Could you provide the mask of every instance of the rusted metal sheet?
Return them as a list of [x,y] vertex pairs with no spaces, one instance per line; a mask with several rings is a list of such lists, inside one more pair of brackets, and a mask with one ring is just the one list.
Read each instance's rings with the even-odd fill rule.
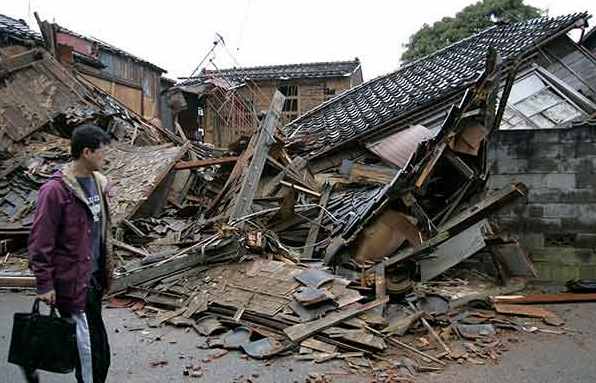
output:
[[407,216],[402,213],[392,209],[388,208],[363,230],[359,238],[352,248],[351,253],[352,257],[359,262],[368,261],[375,261],[390,255],[403,245],[406,240],[412,246],[417,246],[421,244],[421,237],[418,229]]
[[367,148],[382,158],[402,168],[404,167],[412,153],[414,153],[419,143],[433,137],[432,131],[421,125],[414,125],[397,132],[380,140],[366,143]]

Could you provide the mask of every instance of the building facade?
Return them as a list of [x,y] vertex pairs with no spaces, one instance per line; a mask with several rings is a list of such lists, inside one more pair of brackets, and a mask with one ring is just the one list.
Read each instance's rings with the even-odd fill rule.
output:
[[299,117],[310,110],[353,87],[362,83],[362,72],[359,60],[349,61],[327,62],[227,69],[212,71],[202,71],[198,77],[186,79],[176,88],[179,93],[172,98],[184,99],[185,108],[178,113],[178,121],[187,135],[197,138],[197,130],[204,141],[218,147],[225,148],[242,137],[250,135],[258,125],[259,115],[267,111],[274,93],[278,89],[286,98],[282,113],[282,119],[284,124]]

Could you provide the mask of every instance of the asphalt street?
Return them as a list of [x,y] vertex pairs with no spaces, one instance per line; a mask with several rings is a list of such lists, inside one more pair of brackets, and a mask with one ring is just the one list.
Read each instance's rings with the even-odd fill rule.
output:
[[[112,361],[108,381],[117,383],[198,382],[219,382],[223,383],[242,382],[265,383],[304,382],[309,373],[316,372],[329,375],[333,382],[370,382],[371,377],[347,374],[341,363],[325,363],[318,365],[296,360],[292,355],[267,362],[247,358],[237,351],[232,351],[218,358],[212,358],[216,351],[197,348],[205,341],[193,331],[168,327],[153,329],[147,328],[146,322],[127,309],[104,309],[104,316],[110,339],[112,351]],[[577,331],[563,335],[543,334],[512,334],[504,338],[509,348],[496,365],[466,365],[452,364],[444,372],[433,374],[420,374],[416,377],[415,382],[478,383],[596,383],[596,303],[549,305],[548,309],[555,312],[567,321],[565,327]],[[30,310],[33,297],[23,292],[0,291],[0,381],[6,383],[20,383],[25,382],[18,368],[6,362],[13,314]],[[42,382],[53,383],[75,382],[74,375],[61,375],[42,372]],[[200,366],[203,374],[199,377],[183,376],[182,371],[189,365]]]

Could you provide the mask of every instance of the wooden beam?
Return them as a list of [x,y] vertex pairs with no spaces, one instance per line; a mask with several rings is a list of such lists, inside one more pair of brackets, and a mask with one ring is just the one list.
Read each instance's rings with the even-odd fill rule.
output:
[[232,222],[250,213],[255,192],[258,186],[270,148],[274,140],[273,135],[280,118],[282,108],[286,97],[277,90],[274,95],[268,112],[258,134],[259,135],[255,145],[251,161],[249,166],[244,173],[244,178],[230,215],[229,221]]
[[318,198],[321,198],[321,194],[318,193],[309,189],[284,181],[282,181],[279,183],[285,186],[293,188],[297,190],[311,195]]
[[365,312],[388,302],[390,298],[386,296],[383,299],[374,301],[352,309],[344,311],[332,313],[325,317],[317,320],[306,323],[301,323],[284,329],[285,334],[294,342],[298,342],[310,337],[317,333]]
[[34,288],[36,285],[36,280],[34,276],[25,276],[21,275],[15,276],[3,274],[0,274],[0,287],[7,288]]
[[327,185],[319,202],[320,206],[322,207],[316,220],[314,224],[310,226],[309,232],[305,243],[305,247],[302,253],[301,258],[305,259],[307,258],[311,258],[314,251],[315,244],[320,230],[321,224],[325,214],[324,207],[325,209],[330,198],[332,188],[331,185]]
[[223,157],[219,158],[212,158],[194,161],[180,162],[176,163],[174,167],[175,170],[180,170],[197,168],[228,163],[236,162],[239,157]]
[[596,301],[596,293],[556,293],[552,294],[533,294],[525,295],[503,296],[497,296],[493,297],[493,302],[496,303],[523,304],[546,303],[557,303],[580,302]]
[[118,278],[114,279],[109,293],[113,293],[125,290],[129,286],[139,285],[145,282],[177,272],[198,265],[205,260],[203,256],[191,254],[168,262],[158,266],[149,267]]

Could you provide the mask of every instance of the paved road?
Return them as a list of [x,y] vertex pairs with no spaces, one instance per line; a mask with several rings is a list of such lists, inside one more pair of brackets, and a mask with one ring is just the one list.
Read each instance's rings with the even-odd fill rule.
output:
[[[270,363],[243,358],[240,352],[232,352],[208,363],[202,362],[214,351],[196,348],[204,340],[194,333],[168,327],[157,329],[145,329],[149,334],[129,330],[138,327],[146,327],[145,322],[126,309],[106,309],[104,313],[112,348],[112,364],[108,381],[117,383],[206,382],[228,383],[242,381],[241,375],[255,383],[283,383],[304,382],[309,373],[344,373],[338,365],[327,363],[315,366],[305,362],[300,362],[291,357],[276,359]],[[567,320],[566,326],[583,333],[570,335],[526,334],[519,336],[513,334],[508,338],[516,338],[517,342],[511,342],[509,351],[504,353],[498,365],[472,366],[452,365],[439,374],[422,374],[417,377],[417,382],[478,383],[592,383],[596,382],[596,303],[552,305],[548,308]],[[24,381],[17,367],[6,363],[13,312],[29,310],[33,299],[23,293],[0,292],[0,383],[19,383]],[[203,365],[204,375],[199,378],[184,377],[181,372],[188,364]],[[75,382],[75,377],[43,373],[43,383]],[[333,382],[367,382],[367,377],[332,375]],[[165,360],[168,364],[152,368],[151,362]],[[161,341],[151,342],[156,336],[164,333]]]
[[[249,378],[254,383],[304,382],[309,373],[314,372],[324,373],[345,371],[328,363],[314,367],[306,362],[296,360],[291,356],[273,360],[269,366],[266,362],[243,358],[239,351],[234,351],[205,364],[202,359],[208,358],[215,351],[196,348],[205,339],[200,337],[193,331],[187,332],[182,329],[175,329],[169,326],[157,329],[146,328],[146,320],[140,319],[127,309],[105,309],[104,316],[112,350],[112,363],[107,382],[118,383],[163,383],[168,382],[227,383],[242,381],[239,377]],[[31,309],[32,297],[22,293],[0,292],[0,383],[22,383],[24,380],[18,367],[6,362],[8,351],[13,312],[26,312]],[[42,383],[61,383],[76,382],[74,375],[61,375],[42,372]],[[203,365],[204,376],[198,378],[183,377],[182,372],[187,365]],[[350,382],[346,377],[334,375],[333,382]],[[167,365],[152,367],[150,362],[167,361]],[[128,330],[143,327],[149,334]],[[160,341],[150,341],[156,337],[165,333]]]

